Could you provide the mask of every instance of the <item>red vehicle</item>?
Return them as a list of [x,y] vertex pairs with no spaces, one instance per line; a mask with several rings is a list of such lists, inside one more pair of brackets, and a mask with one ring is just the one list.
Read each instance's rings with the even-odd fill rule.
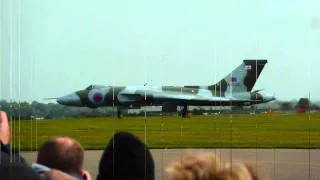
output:
[[298,108],[297,111],[297,113],[305,113],[306,111],[306,109],[304,108]]

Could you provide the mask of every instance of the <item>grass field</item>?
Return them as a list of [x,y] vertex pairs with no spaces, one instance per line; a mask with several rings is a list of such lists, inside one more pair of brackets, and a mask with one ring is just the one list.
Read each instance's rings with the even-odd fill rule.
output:
[[11,124],[13,131],[12,138],[13,146],[22,150],[35,150],[47,139],[54,136],[70,136],[76,139],[87,149],[103,149],[112,136],[115,131],[129,131],[134,133],[140,137],[150,148],[215,148],[213,147],[225,148],[229,147],[236,148],[320,148],[320,114],[283,115],[279,114],[265,114],[263,115],[254,115],[196,116],[185,119],[178,117],[125,117],[119,120],[115,118],[65,119],[26,121],[15,122]]

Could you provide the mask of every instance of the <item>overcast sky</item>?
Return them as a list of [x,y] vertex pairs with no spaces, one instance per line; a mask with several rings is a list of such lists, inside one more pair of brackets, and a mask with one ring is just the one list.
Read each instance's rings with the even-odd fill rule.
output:
[[207,85],[214,83],[222,78],[241,63],[243,59],[268,59],[268,63],[253,89],[259,89],[263,88],[274,94],[281,100],[290,100],[308,96],[310,91],[312,100],[320,100],[320,83],[318,82],[320,66],[320,1],[299,1],[295,0],[269,1],[246,0],[240,1],[201,1],[197,0],[179,1],[163,0],[159,1],[141,0],[116,1],[96,0],[1,0],[1,6],[1,78],[0,99],[33,100],[39,101],[43,98],[60,96],[86,87],[91,84],[114,85],[141,85],[147,82],[151,85]]

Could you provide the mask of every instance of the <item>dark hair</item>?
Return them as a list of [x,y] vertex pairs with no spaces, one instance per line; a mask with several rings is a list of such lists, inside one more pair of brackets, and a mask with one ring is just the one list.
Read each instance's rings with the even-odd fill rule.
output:
[[82,169],[84,158],[84,151],[81,145],[76,141],[70,138],[55,138],[45,142],[41,147],[39,151],[37,159],[37,163],[44,165],[50,168],[54,168],[55,169],[60,170],[66,173],[80,173]]
[[138,179],[151,180],[155,180],[154,171],[154,161],[152,155],[150,151],[144,143],[137,137],[133,134],[128,132],[118,132],[111,138],[101,157],[99,165],[99,171],[96,179],[99,180],[111,179],[126,180],[128,179],[133,180]]

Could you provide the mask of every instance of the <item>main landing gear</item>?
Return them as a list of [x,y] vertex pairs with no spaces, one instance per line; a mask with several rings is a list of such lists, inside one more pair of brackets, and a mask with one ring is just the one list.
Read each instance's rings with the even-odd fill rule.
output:
[[181,114],[183,118],[186,118],[188,114],[188,106],[186,105],[184,105],[182,110]]
[[117,108],[117,118],[120,119],[124,116],[123,115],[120,108]]

